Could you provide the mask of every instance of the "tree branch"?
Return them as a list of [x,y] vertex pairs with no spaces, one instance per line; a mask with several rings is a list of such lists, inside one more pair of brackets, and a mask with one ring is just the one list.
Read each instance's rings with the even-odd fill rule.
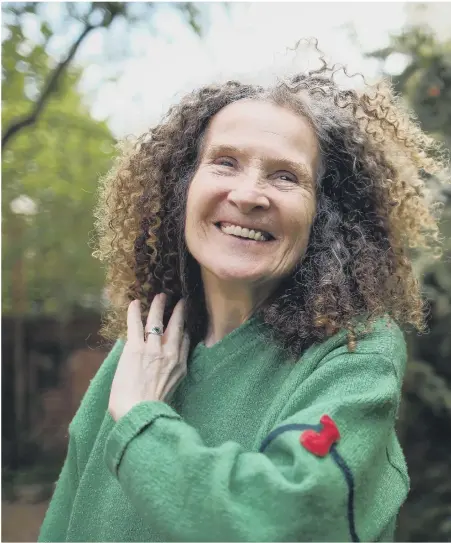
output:
[[20,130],[35,123],[42,111],[51,94],[56,88],[59,79],[70,63],[75,55],[80,45],[90,31],[96,27],[88,24],[72,46],[66,58],[58,64],[51,74],[47,82],[41,95],[29,115],[14,120],[6,129],[2,137],[2,150],[13,136],[17,134]]

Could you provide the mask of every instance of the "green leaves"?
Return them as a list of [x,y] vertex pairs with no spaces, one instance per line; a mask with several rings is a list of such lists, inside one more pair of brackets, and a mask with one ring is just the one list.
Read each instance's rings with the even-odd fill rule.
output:
[[393,53],[400,53],[407,56],[411,60],[402,73],[396,75],[391,79],[397,91],[406,97],[417,114],[425,131],[440,134],[451,142],[451,41],[445,42],[439,42],[431,31],[419,27],[408,30],[397,36],[391,37],[391,44],[386,48],[372,52],[368,56],[383,60],[387,60]]
[[[17,301],[13,299],[13,293],[24,291],[26,312],[35,310],[64,314],[74,305],[85,304],[100,305],[103,282],[103,271],[93,258],[88,244],[93,232],[93,212],[99,175],[104,174],[110,166],[114,140],[106,124],[92,120],[76,89],[82,72],[72,68],[63,75],[58,86],[36,124],[19,132],[4,154],[2,171],[3,185],[3,259],[3,311],[10,312]],[[27,87],[35,85],[39,91],[51,70],[49,59],[43,46],[23,47],[26,42],[20,25],[13,24],[8,27],[9,33],[3,44],[3,103],[2,120],[3,128],[15,118],[28,112],[33,103],[27,96]],[[27,214],[26,205],[20,214],[12,212],[11,204],[24,195],[34,201],[35,213]],[[14,285],[17,266],[22,269],[24,280],[23,290]],[[43,23],[41,29],[48,39],[51,29]],[[23,62],[25,70],[17,71],[17,62]]]
[[[77,89],[83,70],[74,68],[70,51],[77,51],[77,40],[61,52],[62,69],[58,72],[58,63],[47,54],[47,46],[69,28],[79,27],[79,42],[93,28],[108,29],[116,18],[125,18],[130,28],[144,20],[152,30],[151,16],[159,4],[149,3],[105,2],[59,3],[51,16],[50,4],[35,2],[3,3],[2,62],[2,144],[4,148],[2,172],[3,280],[3,312],[9,312],[20,303],[26,312],[40,311],[64,314],[74,305],[91,304],[99,308],[104,278],[100,263],[92,258],[90,245],[94,227],[93,209],[95,204],[98,180],[111,166],[114,139],[106,123],[93,121]],[[187,23],[195,33],[201,34],[200,11],[194,3],[174,3],[174,8],[182,13]],[[13,203],[31,199],[33,204],[19,213]],[[30,122],[18,126],[17,121],[33,114]],[[26,21],[35,29],[32,42]],[[56,78],[56,85],[48,85]]]

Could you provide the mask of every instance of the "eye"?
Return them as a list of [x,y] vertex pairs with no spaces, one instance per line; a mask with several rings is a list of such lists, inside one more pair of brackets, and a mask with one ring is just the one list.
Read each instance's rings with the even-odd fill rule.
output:
[[235,168],[236,162],[233,158],[227,157],[219,157],[221,158],[217,158],[214,162],[216,165]]
[[285,171],[282,171],[275,174],[274,174],[276,178],[283,180],[281,181],[286,181],[290,182],[295,183],[298,181],[296,176],[293,174],[289,172]]

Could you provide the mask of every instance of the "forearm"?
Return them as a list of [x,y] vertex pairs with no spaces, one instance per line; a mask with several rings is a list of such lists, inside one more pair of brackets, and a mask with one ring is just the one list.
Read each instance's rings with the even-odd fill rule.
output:
[[[293,461],[283,457],[289,451],[280,448],[273,459],[258,452],[245,452],[237,443],[227,442],[218,447],[205,447],[196,430],[186,424],[167,406],[158,402],[137,405],[131,415],[134,421],[136,436],[131,439],[121,455],[121,446],[130,436],[122,435],[119,427],[112,431],[106,450],[106,460],[110,469],[117,476],[124,491],[135,506],[167,541],[297,541],[302,530],[304,540],[327,540],[331,527],[312,524],[311,515],[319,519],[323,515],[321,498],[312,501],[309,497],[309,486],[313,481],[306,475],[310,471],[315,472],[315,485],[320,484],[314,458],[304,458],[304,466],[295,470],[300,478],[299,482],[291,480],[293,469],[286,462]],[[347,526],[339,505],[337,512],[338,517],[334,520],[334,510],[330,508],[331,521],[335,526],[334,537],[348,540]],[[327,478],[335,479],[338,475],[336,465],[328,458],[323,460],[322,476],[326,485]],[[291,447],[296,436],[286,436],[287,447]],[[139,432],[139,420],[145,426]],[[169,420],[163,413],[175,417]],[[126,432],[133,432],[128,425]],[[301,471],[305,472],[305,477],[300,476]]]
[[[338,541],[377,540],[397,514],[408,489],[396,470],[387,459],[387,446],[392,434],[399,397],[399,385],[390,359],[369,354],[353,354],[349,360],[336,357],[319,367],[292,405],[292,411],[264,438],[260,452],[245,451],[238,442],[227,441],[215,447],[206,447],[196,429],[185,423],[173,409],[163,402],[144,402],[135,406],[114,426],[106,442],[105,459],[110,470],[118,479],[125,493],[145,520],[167,541]],[[305,441],[308,429],[310,438],[326,435],[327,418],[339,430],[324,455]]]

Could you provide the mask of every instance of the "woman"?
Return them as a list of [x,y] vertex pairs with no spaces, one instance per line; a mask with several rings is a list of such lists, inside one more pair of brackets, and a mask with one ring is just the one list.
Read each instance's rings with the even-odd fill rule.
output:
[[265,88],[233,82],[203,88],[187,97],[131,149],[124,149],[113,171],[104,179],[97,216],[101,243],[96,255],[108,263],[110,307],[103,334],[119,339],[93,380],[71,425],[68,454],[38,540],[42,541],[392,541],[398,513],[409,491],[408,472],[395,430],[407,353],[401,325],[424,329],[422,301],[408,252],[409,248],[437,246],[437,220],[425,196],[424,178],[443,167],[432,158],[433,144],[410,119],[384,84],[361,92],[340,89],[333,79],[333,70],[323,67]]

